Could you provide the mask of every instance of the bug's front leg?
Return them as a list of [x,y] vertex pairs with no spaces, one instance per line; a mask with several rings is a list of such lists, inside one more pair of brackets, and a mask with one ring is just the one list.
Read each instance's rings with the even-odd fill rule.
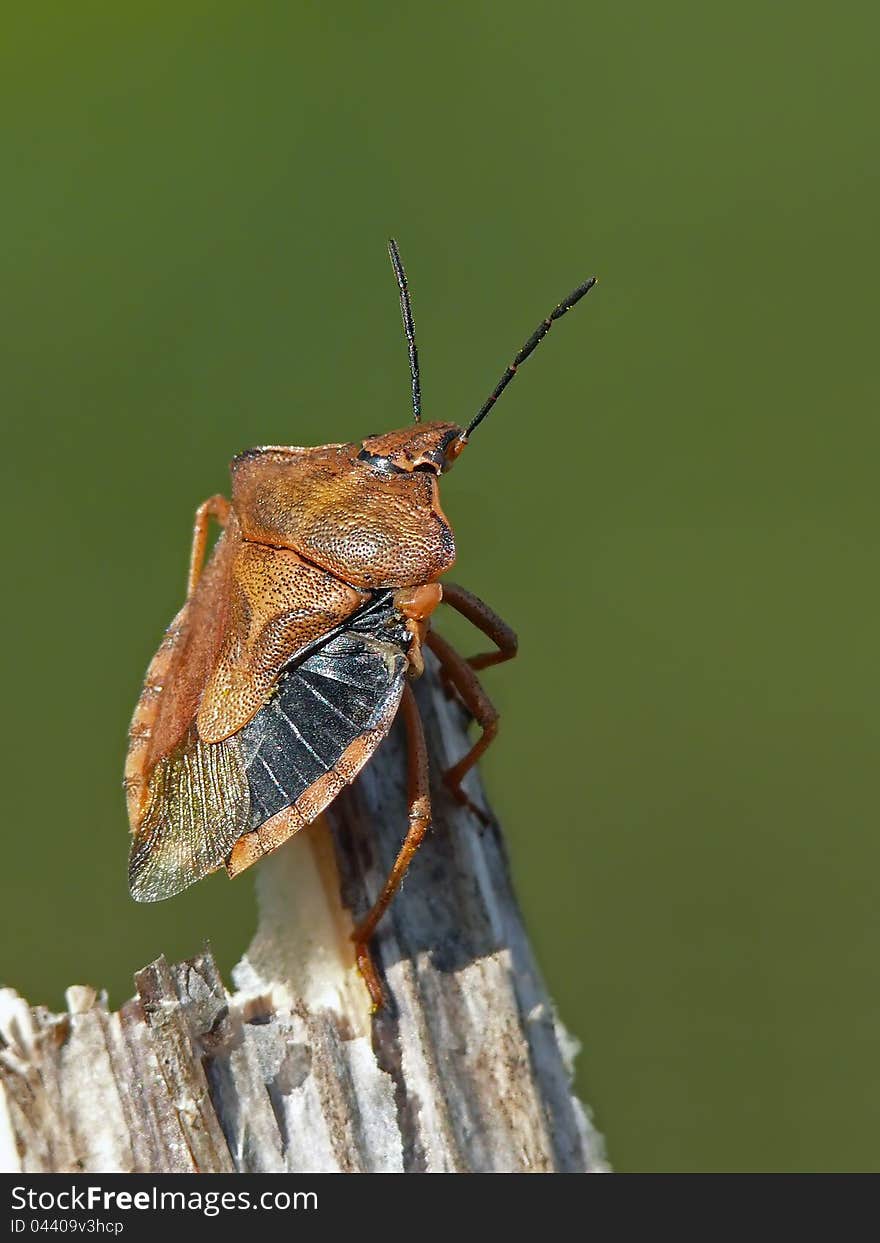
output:
[[453,646],[431,629],[427,634],[425,642],[439,659],[441,675],[458,693],[463,703],[483,732],[467,753],[444,774],[444,779],[453,796],[472,811],[485,824],[491,824],[489,817],[468,795],[461,785],[463,780],[497,735],[499,714],[476,674],[473,665],[459,654]]
[[497,651],[478,654],[466,660],[472,669],[481,669],[512,659],[518,652],[518,641],[516,633],[489,605],[468,590],[454,583],[444,583],[442,596],[443,602],[456,610],[492,641],[496,645]]
[[199,579],[205,558],[210,520],[213,516],[224,529],[227,525],[231,509],[230,502],[221,494],[215,494],[200,505],[195,513],[187,590],[187,599],[191,598]]
[[431,823],[428,758],[424,732],[418,707],[411,687],[407,684],[404,688],[401,704],[407,739],[409,827],[402,846],[381,892],[368,913],[352,933],[358,967],[369,991],[374,1009],[383,1005],[383,992],[369,949],[369,943],[378,923],[387,909]]

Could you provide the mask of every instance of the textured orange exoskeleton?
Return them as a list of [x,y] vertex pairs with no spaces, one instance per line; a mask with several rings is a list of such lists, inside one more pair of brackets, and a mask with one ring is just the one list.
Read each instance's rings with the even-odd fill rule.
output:
[[[409,347],[415,424],[356,443],[308,447],[268,447],[245,451],[232,462],[232,498],[211,497],[196,513],[187,598],[150,665],[130,729],[125,784],[133,840],[130,861],[130,891],[139,902],[168,898],[224,863],[233,877],[315,819],[370,759],[400,708],[408,730],[410,827],[390,876],[353,936],[359,966],[376,1005],[383,996],[367,945],[431,821],[427,757],[418,709],[408,681],[423,670],[422,645],[434,651],[447,686],[456,693],[483,730],[478,740],[444,777],[455,796],[483,818],[460,784],[497,732],[497,715],[475,672],[516,654],[516,635],[485,604],[460,587],[438,581],[455,562],[454,535],[439,500],[439,476],[452,465],[498,396],[553,323],[593,286],[593,279],[578,288],[536,329],[469,426],[421,421],[418,363],[407,283],[394,242],[390,245]],[[459,611],[495,642],[496,650],[465,661],[431,626],[432,616],[441,600]],[[224,529],[204,565],[211,517]]]

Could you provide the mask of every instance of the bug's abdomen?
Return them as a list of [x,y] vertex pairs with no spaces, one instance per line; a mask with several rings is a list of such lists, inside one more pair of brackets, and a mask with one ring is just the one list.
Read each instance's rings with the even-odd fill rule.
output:
[[388,593],[362,609],[337,634],[283,672],[272,698],[236,736],[250,792],[250,829],[235,846],[227,866],[233,876],[313,820],[351,782],[385,736],[399,705],[408,665],[409,634],[394,613]]
[[335,769],[346,750],[381,720],[389,697],[401,687],[406,661],[400,649],[380,646],[377,641],[362,641],[343,633],[315,653],[293,674],[282,678],[274,697],[238,735],[250,790],[251,804],[250,828],[257,828],[285,806],[299,802],[316,781],[328,781],[336,793],[345,783],[343,774]]

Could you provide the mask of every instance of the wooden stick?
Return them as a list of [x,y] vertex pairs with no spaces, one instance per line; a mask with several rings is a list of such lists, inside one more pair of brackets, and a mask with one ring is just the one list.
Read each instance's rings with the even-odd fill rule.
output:
[[[30,1006],[10,989],[0,990],[0,1169],[7,1171],[273,1172],[604,1171],[602,1140],[571,1091],[571,1041],[560,1026],[537,971],[514,896],[501,834],[447,796],[439,779],[433,782],[434,825],[372,945],[389,1003],[374,1016],[355,965],[350,932],[375,897],[406,829],[403,730],[397,726],[351,790],[319,821],[258,865],[259,927],[233,978],[236,992],[227,992],[208,951],[173,967],[161,958],[135,975],[137,996],[113,1014],[91,987],[69,988],[67,1015]],[[439,689],[432,662],[417,689],[435,778],[467,750],[466,719]],[[477,779],[470,776],[470,795],[486,807]]]

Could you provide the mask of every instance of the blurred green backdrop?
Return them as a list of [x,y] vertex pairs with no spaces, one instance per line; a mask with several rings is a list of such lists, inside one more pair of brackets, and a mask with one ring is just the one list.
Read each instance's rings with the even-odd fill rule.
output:
[[0,52],[3,471],[4,831],[2,977],[33,999],[56,1005],[70,981],[106,983],[115,1004],[131,991],[130,971],[161,951],[185,956],[210,936],[227,971],[252,928],[252,884],[215,877],[164,907],[136,908],[125,889],[127,830],[120,787],[125,731],[146,663],[182,597],[193,507],[225,483],[231,453],[254,443],[324,443],[399,425],[410,416],[405,351],[384,239],[398,235],[414,291],[427,417],[467,419],[539,316],[593,269],[603,283],[529,363],[444,489],[461,548],[457,578],[488,598],[520,630],[522,658],[486,678],[505,721],[484,773],[508,835],[530,928],[563,1018],[584,1043],[579,1079],[619,1169],[876,1169],[880,1123],[876,782],[878,711],[874,521],[877,462],[877,21],[871,5],[525,4],[194,3],[10,5]]

